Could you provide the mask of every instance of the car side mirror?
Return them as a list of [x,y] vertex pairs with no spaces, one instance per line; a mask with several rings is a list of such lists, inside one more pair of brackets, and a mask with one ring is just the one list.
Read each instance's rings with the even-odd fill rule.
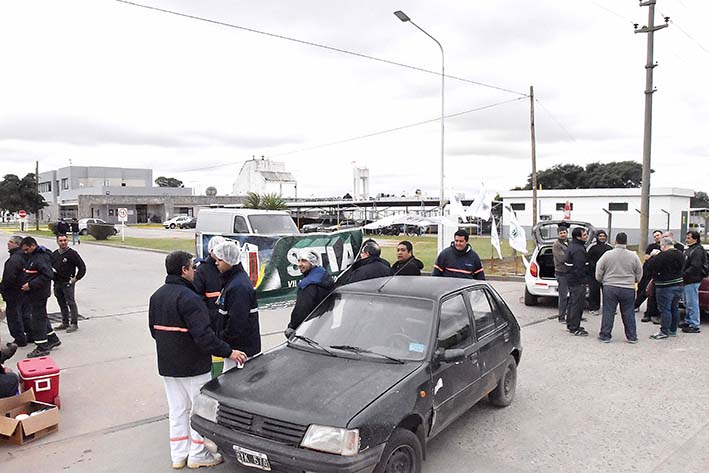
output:
[[465,360],[465,354],[463,349],[439,349],[436,353],[436,357],[438,361],[449,363],[459,362]]

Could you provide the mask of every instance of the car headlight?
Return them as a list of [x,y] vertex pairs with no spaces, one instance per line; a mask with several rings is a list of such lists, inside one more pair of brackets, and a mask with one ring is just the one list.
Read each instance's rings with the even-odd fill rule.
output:
[[346,456],[352,456],[358,453],[360,445],[359,429],[344,429],[340,428],[316,425],[309,425],[309,427],[301,443],[302,447],[314,450]]
[[217,422],[217,410],[219,404],[217,400],[206,395],[200,393],[195,398],[193,406],[193,413],[205,419],[215,423]]

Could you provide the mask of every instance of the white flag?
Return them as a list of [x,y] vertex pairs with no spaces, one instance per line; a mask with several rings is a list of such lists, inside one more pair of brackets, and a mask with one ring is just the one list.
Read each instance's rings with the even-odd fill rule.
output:
[[528,253],[526,246],[527,244],[525,231],[518,221],[514,212],[509,206],[505,206],[508,210],[509,222],[509,243],[512,248],[525,254]]
[[[461,201],[460,196],[454,193],[450,187],[448,190],[448,195],[449,203],[447,207],[449,212],[449,215],[454,217],[464,217],[465,211]],[[457,218],[455,220],[457,224]]]
[[483,182],[478,194],[466,211],[466,214],[475,217],[480,218],[486,221],[491,219],[492,195],[487,193],[484,183]]
[[492,217],[491,236],[491,242],[492,246],[496,249],[499,259],[503,259],[501,252],[500,242],[499,235],[497,230],[496,223],[494,216],[490,216]]

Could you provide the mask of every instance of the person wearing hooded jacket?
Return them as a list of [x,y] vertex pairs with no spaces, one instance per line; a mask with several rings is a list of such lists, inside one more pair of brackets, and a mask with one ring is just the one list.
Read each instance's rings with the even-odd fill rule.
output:
[[468,234],[463,230],[457,230],[454,235],[454,241],[451,246],[443,250],[437,257],[432,274],[434,276],[474,279],[479,280],[485,280],[484,270],[479,256],[471,247],[468,242]]
[[51,282],[54,277],[51,260],[51,252],[47,249],[38,245],[36,240],[32,237],[24,237],[21,246],[25,255],[25,262],[22,273],[20,290],[23,291],[31,308],[32,318],[32,334],[37,347],[26,356],[30,358],[39,357],[49,355],[51,349],[60,346],[61,342],[48,321],[46,304],[51,292]]
[[572,239],[567,252],[567,260],[565,264],[568,269],[567,277],[570,295],[570,306],[567,318],[567,328],[569,332],[576,336],[587,336],[588,332],[581,326],[582,316],[584,305],[586,286],[590,278],[588,260],[588,256],[586,252],[585,243],[588,237],[587,231],[581,227],[575,227],[572,232]]
[[360,254],[360,259],[354,262],[351,267],[338,278],[336,286],[340,286],[374,278],[385,277],[391,276],[392,272],[390,264],[385,260],[380,257],[381,253],[381,248],[375,241],[370,239],[364,242]]
[[[241,263],[241,249],[239,243],[230,239],[216,246],[213,250],[222,283],[221,293],[218,300],[219,313],[224,317],[224,328],[220,337],[234,349],[239,350],[252,357],[261,351],[261,344],[258,307],[255,291],[248,276]],[[236,365],[232,360],[224,359],[224,372]]]
[[13,236],[8,240],[7,245],[10,254],[9,258],[5,261],[2,280],[0,284],[0,293],[6,303],[6,311],[8,327],[14,343],[19,347],[25,347],[28,343],[33,341],[31,330],[32,323],[31,318],[31,313],[27,304],[26,298],[20,289],[25,260],[25,256],[21,248],[22,236]]
[[210,318],[210,323],[214,331],[217,335],[221,334],[223,318],[219,313],[217,302],[221,293],[221,285],[220,272],[216,265],[216,259],[213,253],[214,248],[227,240],[220,236],[213,236],[208,243],[208,256],[202,260],[195,270],[193,285],[198,294],[203,297],[208,307]]
[[393,275],[408,276],[420,276],[423,268],[424,264],[413,255],[413,246],[411,242],[405,240],[400,242],[397,246],[397,261],[392,266],[392,271]]
[[319,255],[311,249],[301,249],[298,255],[298,265],[303,277],[297,284],[298,289],[295,306],[292,311],[290,321],[284,333],[286,338],[290,338],[298,327],[312,311],[316,307],[327,297],[334,288],[334,281],[329,273],[320,263]]
[[604,230],[597,230],[595,237],[595,241],[587,250],[589,266],[589,271],[592,276],[589,282],[589,309],[593,315],[598,315],[601,305],[601,296],[602,284],[593,277],[596,271],[596,266],[601,257],[605,253],[613,249],[613,247],[607,243],[608,235]]

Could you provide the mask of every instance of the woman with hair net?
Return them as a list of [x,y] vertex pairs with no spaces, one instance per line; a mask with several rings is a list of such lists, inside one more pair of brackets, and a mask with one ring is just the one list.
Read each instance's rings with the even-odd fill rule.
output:
[[321,265],[319,255],[312,249],[305,248],[298,251],[298,266],[303,276],[297,285],[298,290],[297,293],[296,303],[291,315],[290,321],[287,328],[284,333],[286,338],[290,338],[298,327],[312,311],[334,289],[334,282],[328,271]]
[[213,236],[208,243],[208,255],[198,265],[194,276],[193,285],[198,294],[205,300],[209,311],[211,327],[217,335],[221,334],[223,317],[219,314],[217,302],[220,295],[222,286],[220,276],[220,272],[216,265],[216,259],[213,252],[214,248],[227,240],[221,236]]
[[[221,336],[233,349],[243,351],[250,357],[255,355],[261,351],[261,342],[259,324],[258,306],[255,291],[248,276],[241,263],[241,249],[238,242],[227,240],[213,247],[213,253],[216,260],[216,265],[221,274],[222,289],[218,301],[218,311],[224,318],[223,330]],[[224,371],[232,368],[237,365],[231,360],[224,359]]]

